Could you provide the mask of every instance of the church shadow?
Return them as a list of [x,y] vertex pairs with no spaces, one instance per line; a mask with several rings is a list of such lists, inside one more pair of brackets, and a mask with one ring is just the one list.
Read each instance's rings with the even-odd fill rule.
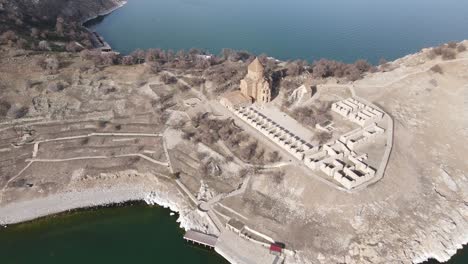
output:
[[270,76],[271,82],[271,100],[274,100],[279,94],[281,82],[281,79],[286,76],[286,70],[279,70],[271,73],[271,78]]

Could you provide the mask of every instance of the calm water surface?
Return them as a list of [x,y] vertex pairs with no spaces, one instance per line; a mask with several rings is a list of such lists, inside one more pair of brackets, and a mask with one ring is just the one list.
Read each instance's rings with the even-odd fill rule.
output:
[[451,41],[457,41],[468,38],[468,0],[462,0],[304,0],[129,0],[128,4],[90,27],[100,33],[116,50],[127,53],[137,48],[146,48],[157,47],[176,50],[195,47],[205,49],[216,54],[223,48],[230,48],[250,51],[258,54],[263,53],[282,59],[294,59],[299,58],[312,61],[323,57],[351,62],[359,58],[365,58],[375,63],[381,58],[394,59],[418,51],[424,47],[432,46]]
[[228,262],[214,252],[188,244],[183,239],[184,232],[178,226],[176,222],[176,216],[169,216],[169,210],[158,207],[151,207],[143,205],[122,207],[106,208],[76,212],[47,218],[9,227],[0,231],[0,264],[28,264],[33,263],[62,264],[105,263],[122,264],[137,263],[186,264],[227,264]]

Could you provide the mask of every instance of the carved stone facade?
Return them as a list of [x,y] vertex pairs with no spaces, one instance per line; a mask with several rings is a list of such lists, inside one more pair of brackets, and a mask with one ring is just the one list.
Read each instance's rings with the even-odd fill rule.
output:
[[241,82],[240,86],[242,94],[253,99],[256,102],[263,103],[267,103],[271,101],[271,86],[269,81],[265,78],[264,73],[264,67],[257,58],[248,66],[248,73],[244,79]]

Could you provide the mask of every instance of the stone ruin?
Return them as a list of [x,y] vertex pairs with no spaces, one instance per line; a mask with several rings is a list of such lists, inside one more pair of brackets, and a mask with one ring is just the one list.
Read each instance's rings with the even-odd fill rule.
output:
[[349,98],[338,102],[333,103],[331,109],[335,112],[342,116],[346,119],[351,121],[361,126],[367,125],[371,123],[383,119],[384,113],[368,105],[353,98]]
[[250,106],[234,108],[230,108],[236,116],[253,127],[269,139],[293,156],[304,163],[305,166],[314,171],[321,172],[347,189],[352,189],[372,179],[376,174],[376,170],[366,163],[367,158],[367,154],[359,155],[355,152],[356,148],[370,141],[385,132],[384,128],[378,126],[377,122],[383,118],[384,113],[373,107],[354,98],[349,98],[332,104],[332,110],[352,122],[359,124],[361,127],[342,135],[336,141],[319,146],[315,146],[280,125]]

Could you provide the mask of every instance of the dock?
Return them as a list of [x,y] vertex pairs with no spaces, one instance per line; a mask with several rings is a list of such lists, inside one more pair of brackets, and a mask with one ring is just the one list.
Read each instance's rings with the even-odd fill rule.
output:
[[185,240],[201,245],[212,248],[214,248],[217,242],[218,238],[215,236],[210,235],[196,231],[192,230],[190,230],[185,233],[184,238]]
[[102,52],[108,52],[112,51],[112,49],[110,45],[96,32],[92,32],[93,38],[94,36],[94,41]]

